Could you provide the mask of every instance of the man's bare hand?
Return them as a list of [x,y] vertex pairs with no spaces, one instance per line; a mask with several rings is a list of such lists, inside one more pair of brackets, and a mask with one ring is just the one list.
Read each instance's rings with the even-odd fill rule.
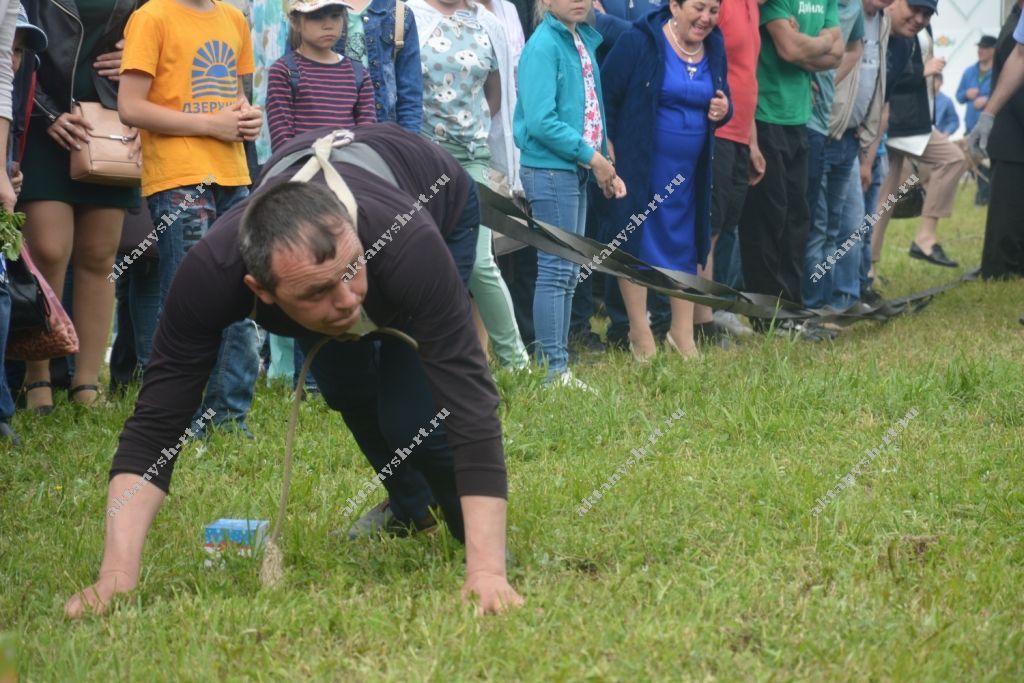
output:
[[934,57],[927,62],[924,66],[924,70],[923,75],[926,77],[937,74],[941,74],[946,64],[946,59],[939,57]]
[[478,597],[477,613],[480,615],[499,614],[511,608],[517,608],[525,605],[525,600],[511,587],[505,576],[481,572],[470,576],[466,580],[461,591],[462,599],[469,600],[473,595]]
[[115,82],[120,80],[120,70],[125,42],[123,38],[115,44],[115,51],[98,55],[93,65],[99,75],[107,78]]
[[759,147],[759,146],[751,144],[750,149],[750,153],[748,177],[750,186],[757,185],[764,177],[766,170],[766,161]]
[[115,594],[131,592],[135,587],[138,581],[126,572],[114,570],[103,573],[93,585],[74,595],[67,601],[64,607],[65,614],[68,618],[77,619],[89,614],[104,614]]

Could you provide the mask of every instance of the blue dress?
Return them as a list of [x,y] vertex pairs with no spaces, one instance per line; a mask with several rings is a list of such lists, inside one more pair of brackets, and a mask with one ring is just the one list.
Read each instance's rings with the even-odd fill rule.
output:
[[[639,258],[651,265],[696,275],[697,262],[695,226],[695,185],[692,180],[706,141],[708,123],[707,110],[714,91],[706,55],[698,64],[689,64],[679,57],[666,40],[665,75],[658,102],[654,150],[648,195],[656,208],[649,213],[642,229]],[[688,75],[687,66],[697,67],[693,79]],[[677,185],[672,182],[679,174],[685,179]],[[663,201],[658,205],[655,195],[662,197]]]

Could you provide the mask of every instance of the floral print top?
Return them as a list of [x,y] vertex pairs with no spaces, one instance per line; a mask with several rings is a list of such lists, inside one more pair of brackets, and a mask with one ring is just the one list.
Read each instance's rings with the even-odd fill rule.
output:
[[597,97],[593,65],[588,52],[578,35],[574,31],[573,36],[575,46],[580,57],[584,80],[585,108],[584,113],[583,138],[586,143],[596,150],[600,150],[604,136],[600,105]]

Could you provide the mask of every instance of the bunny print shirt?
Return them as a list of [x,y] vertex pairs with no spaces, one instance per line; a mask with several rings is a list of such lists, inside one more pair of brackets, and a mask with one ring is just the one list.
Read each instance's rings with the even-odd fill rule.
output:
[[489,152],[487,145],[491,119],[484,88],[488,76],[498,69],[497,57],[487,32],[471,13],[461,10],[440,21],[421,51],[424,90],[423,99],[424,112],[423,133],[430,139],[449,142],[465,147],[471,156]]

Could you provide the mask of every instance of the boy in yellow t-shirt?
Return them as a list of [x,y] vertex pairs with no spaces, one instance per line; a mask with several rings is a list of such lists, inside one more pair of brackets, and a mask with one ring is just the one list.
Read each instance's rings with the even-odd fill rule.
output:
[[[142,153],[142,186],[156,230],[150,234],[160,242],[160,308],[164,307],[174,275],[188,250],[204,236],[215,219],[247,196],[250,180],[242,141],[256,139],[262,126],[263,110],[250,105],[243,93],[242,78],[255,70],[249,27],[242,13],[228,3],[210,0],[150,0],[132,15],[126,27],[117,109],[123,122],[141,129]],[[213,409],[216,423],[233,422],[247,432],[244,420],[250,406],[259,364],[255,326],[244,320],[227,328],[201,411]]]

